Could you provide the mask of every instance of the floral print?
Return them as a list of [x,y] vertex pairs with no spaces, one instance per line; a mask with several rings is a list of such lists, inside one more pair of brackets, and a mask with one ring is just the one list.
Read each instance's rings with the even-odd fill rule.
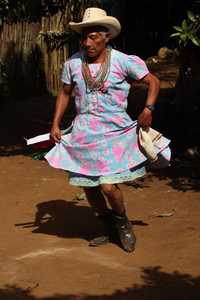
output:
[[[51,166],[70,171],[74,178],[74,174],[79,174],[82,178],[87,177],[92,178],[101,176],[114,177],[118,174],[125,173],[142,168],[146,158],[139,148],[137,132],[137,121],[133,121],[126,112],[127,106],[127,98],[131,84],[126,79],[139,80],[149,73],[146,64],[139,57],[125,54],[112,48],[110,70],[104,83],[104,87],[97,91],[87,91],[81,70],[82,59],[82,53],[78,52],[65,62],[62,75],[62,81],[66,84],[75,84],[74,92],[77,114],[73,122],[73,126],[71,132],[62,136],[61,143],[55,145],[45,156]],[[101,64],[89,64],[90,71],[94,77],[97,72]],[[164,138],[163,148],[158,150],[161,152],[167,147],[170,141]]]

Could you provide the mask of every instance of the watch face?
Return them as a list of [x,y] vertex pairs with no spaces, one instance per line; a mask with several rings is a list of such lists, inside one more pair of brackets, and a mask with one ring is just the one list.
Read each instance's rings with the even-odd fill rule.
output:
[[152,105],[150,104],[145,106],[146,107],[150,110],[152,111],[156,108],[155,107],[152,103]]

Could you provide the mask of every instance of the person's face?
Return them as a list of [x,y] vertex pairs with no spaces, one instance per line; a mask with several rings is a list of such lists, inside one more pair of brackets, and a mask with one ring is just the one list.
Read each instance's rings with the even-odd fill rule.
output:
[[104,50],[109,39],[108,38],[107,33],[103,33],[103,34],[98,30],[94,28],[88,28],[83,31],[81,41],[81,45],[84,50],[89,58],[97,58],[102,52]]

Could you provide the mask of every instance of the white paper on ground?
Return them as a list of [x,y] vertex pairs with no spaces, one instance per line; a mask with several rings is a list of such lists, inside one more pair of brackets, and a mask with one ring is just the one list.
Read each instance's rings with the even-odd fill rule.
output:
[[25,139],[28,146],[29,145],[37,143],[44,141],[46,141],[50,139],[50,133],[45,133],[47,134],[43,134],[29,139]]
[[[46,133],[46,134],[39,135],[35,137],[28,139],[25,138],[27,145],[29,145],[41,142],[46,141],[50,139],[50,133]],[[73,125],[73,122],[67,129],[61,130],[61,135],[63,135],[67,133],[72,129]]]

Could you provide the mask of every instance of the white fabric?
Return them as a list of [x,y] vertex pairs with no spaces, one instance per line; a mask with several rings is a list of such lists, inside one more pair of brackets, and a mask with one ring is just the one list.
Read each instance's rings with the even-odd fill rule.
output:
[[156,161],[158,158],[158,154],[157,156],[158,151],[157,150],[162,144],[162,134],[155,130],[149,127],[150,128],[144,129],[140,128],[139,131],[139,135],[138,135],[140,147],[141,147],[144,153],[147,157],[149,159],[152,161]]

